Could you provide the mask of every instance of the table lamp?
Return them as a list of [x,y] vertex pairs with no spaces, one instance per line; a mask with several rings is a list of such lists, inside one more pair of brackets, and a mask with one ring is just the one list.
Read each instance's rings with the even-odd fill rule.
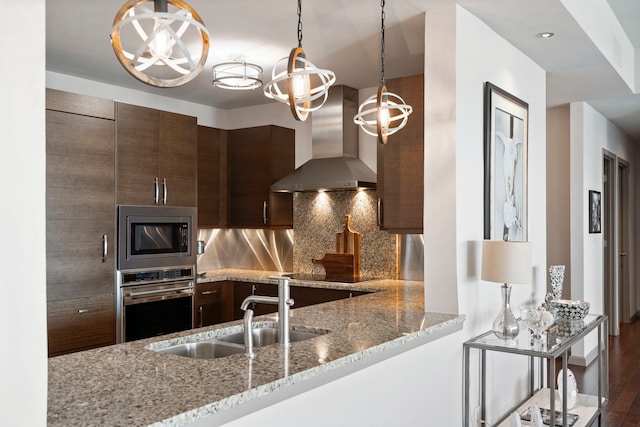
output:
[[532,247],[530,242],[514,241],[484,240],[482,247],[482,263],[481,280],[502,283],[502,307],[493,324],[493,331],[496,336],[503,339],[515,338],[519,333],[518,323],[510,308],[511,283],[520,284],[530,284],[532,280]]

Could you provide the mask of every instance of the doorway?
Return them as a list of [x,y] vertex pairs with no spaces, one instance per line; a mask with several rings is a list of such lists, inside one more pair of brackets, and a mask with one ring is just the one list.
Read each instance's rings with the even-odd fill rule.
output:
[[611,153],[605,151],[603,158],[603,194],[602,201],[603,265],[604,310],[609,319],[609,334],[615,336],[620,335],[620,322],[630,322],[632,317],[635,313],[634,305],[630,287],[632,282],[631,277],[630,253],[631,241],[629,192],[630,184],[629,164]]
[[620,323],[617,272],[616,266],[618,257],[616,256],[614,236],[615,237],[616,212],[614,201],[616,193],[615,178],[616,174],[615,161],[615,156],[605,151],[603,162],[603,180],[602,211],[603,253],[603,270],[604,314],[609,317],[609,335],[618,336],[620,332]]

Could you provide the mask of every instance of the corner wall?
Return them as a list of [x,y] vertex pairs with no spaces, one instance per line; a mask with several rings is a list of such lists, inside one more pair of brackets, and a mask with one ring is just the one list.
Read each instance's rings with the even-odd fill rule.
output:
[[[571,243],[571,268],[572,272],[571,291],[571,298],[590,302],[590,313],[604,313],[603,252],[603,233],[592,234],[588,232],[588,190],[603,191],[603,160],[604,150],[627,162],[632,159],[631,142],[616,126],[605,118],[588,104],[583,102],[577,102],[570,105],[570,189]],[[587,364],[591,361],[596,344],[595,337],[591,336],[584,343],[573,347],[571,361],[577,364]],[[633,211],[630,215],[631,228],[630,235],[635,236],[634,215]],[[633,164],[630,181],[633,182]],[[629,193],[628,197],[633,197],[633,193]]]

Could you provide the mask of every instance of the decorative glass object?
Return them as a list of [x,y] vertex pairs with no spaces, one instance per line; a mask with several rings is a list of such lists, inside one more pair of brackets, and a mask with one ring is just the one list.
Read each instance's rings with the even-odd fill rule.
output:
[[549,274],[552,292],[551,292],[554,300],[558,300],[562,298],[563,282],[564,279],[565,265],[553,265],[548,267]]
[[542,333],[550,326],[554,323],[554,317],[550,311],[543,307],[535,307],[534,305],[520,306],[521,318],[532,332],[532,337],[537,340],[542,338]]

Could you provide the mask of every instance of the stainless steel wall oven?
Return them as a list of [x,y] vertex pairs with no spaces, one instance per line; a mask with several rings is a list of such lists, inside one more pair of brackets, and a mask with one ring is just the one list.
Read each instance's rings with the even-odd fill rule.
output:
[[116,336],[117,342],[131,341],[186,330],[193,328],[195,266],[187,266],[163,269],[149,269],[134,271],[118,271],[118,322],[116,330]]
[[188,207],[144,206],[120,205],[118,209],[118,267],[116,288],[117,298],[117,314],[116,339],[118,343],[161,335],[193,328],[194,297],[196,270],[196,208]]

